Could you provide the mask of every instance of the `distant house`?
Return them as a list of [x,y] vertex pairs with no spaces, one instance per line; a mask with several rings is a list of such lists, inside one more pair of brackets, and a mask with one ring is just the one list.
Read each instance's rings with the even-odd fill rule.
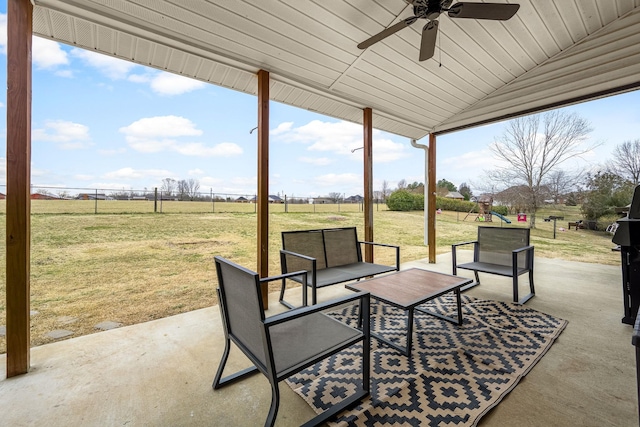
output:
[[[268,198],[268,202],[271,203],[284,203],[284,200],[280,197],[276,195],[269,195]],[[254,196],[251,200],[252,203],[256,203],[257,199],[257,196]]]
[[81,200],[107,200],[107,198],[106,194],[102,193],[82,193],[78,194],[77,198]]
[[57,196],[48,194],[37,193],[33,193],[30,198],[32,199],[30,200],[61,200],[61,198]]
[[334,199],[329,198],[325,197],[317,197],[312,199],[314,201],[311,203],[316,204],[331,204],[335,203]]
[[355,195],[349,197],[344,200],[344,203],[362,203],[364,199],[363,198],[363,197],[359,195]]
[[236,199],[235,198],[235,202],[240,203],[248,203],[249,201],[248,199],[242,196],[241,196]]
[[2,200],[6,199],[6,195],[2,193],[0,193],[0,200]]
[[452,192],[448,192],[444,197],[452,199],[460,200],[464,200],[464,196],[460,193],[456,191]]

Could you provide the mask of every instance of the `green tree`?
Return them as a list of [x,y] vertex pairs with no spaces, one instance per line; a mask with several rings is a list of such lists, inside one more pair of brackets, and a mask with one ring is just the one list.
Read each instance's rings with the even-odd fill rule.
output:
[[445,188],[449,191],[452,192],[457,191],[457,189],[455,185],[451,182],[443,178],[438,181],[436,185],[437,188]]
[[464,200],[469,201],[473,195],[472,192],[471,188],[469,186],[466,182],[462,182],[464,183],[461,183],[458,189],[458,191],[464,198]]
[[586,220],[597,220],[603,216],[615,214],[614,208],[625,206],[630,203],[633,195],[634,187],[633,183],[616,174],[609,172],[597,172],[596,174],[588,176],[586,185],[587,189],[584,201],[581,208],[582,212]]

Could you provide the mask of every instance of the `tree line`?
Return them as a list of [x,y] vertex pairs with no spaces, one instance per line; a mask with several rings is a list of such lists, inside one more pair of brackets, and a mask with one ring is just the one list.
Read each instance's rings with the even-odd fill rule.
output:
[[[437,195],[442,196],[457,190],[466,200],[473,200],[471,186],[507,206],[514,212],[528,212],[530,216],[530,227],[535,229],[536,211],[546,203],[573,205],[580,205],[584,219],[611,222],[616,218],[616,209],[628,205],[631,201],[634,189],[640,182],[640,139],[620,143],[615,149],[609,161],[575,170],[564,168],[572,158],[581,158],[602,143],[589,143],[588,137],[592,130],[590,123],[576,114],[560,110],[513,119],[508,122],[503,133],[489,146],[499,164],[491,169],[483,171],[484,181],[479,183],[462,183],[459,187],[444,178],[436,183]],[[402,180],[395,191],[423,194],[424,184],[416,182],[409,184]]]

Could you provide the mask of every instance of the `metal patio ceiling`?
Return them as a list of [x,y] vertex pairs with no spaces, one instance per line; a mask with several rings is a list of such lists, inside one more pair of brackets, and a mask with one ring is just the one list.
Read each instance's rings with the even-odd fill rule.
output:
[[356,44],[413,14],[412,7],[402,0],[34,0],[34,34],[58,41],[251,94],[257,94],[256,72],[262,69],[270,72],[272,100],[361,124],[363,107],[373,108],[373,127],[417,140],[432,132],[437,134],[635,89],[640,85],[640,0],[513,0],[521,5],[515,17],[507,21],[485,21],[440,17],[438,42],[434,58],[419,63],[418,58],[422,20],[363,51]]

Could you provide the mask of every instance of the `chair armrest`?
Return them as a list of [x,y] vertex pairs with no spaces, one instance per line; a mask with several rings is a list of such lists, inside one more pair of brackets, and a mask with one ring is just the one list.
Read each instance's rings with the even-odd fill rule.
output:
[[527,268],[531,270],[533,269],[533,263],[534,245],[529,245],[524,247],[516,249],[512,251],[512,263],[514,274],[516,273],[517,267],[517,258],[518,254],[525,251],[528,252],[526,260]]
[[370,297],[369,292],[359,292],[352,295],[350,295],[310,306],[305,306],[293,309],[289,311],[271,316],[265,319],[264,323],[267,328],[279,324],[314,313],[319,312],[354,301],[360,300],[363,306],[369,307],[370,301]]
[[478,240],[473,240],[475,241],[468,241],[455,244],[452,244],[452,248],[454,248],[458,246],[466,245],[471,244],[478,244]]
[[400,248],[398,245],[394,245],[379,243],[364,241],[359,241],[358,243],[367,245],[378,246],[383,247],[394,248],[396,252],[396,270],[400,271]]
[[280,253],[283,254],[290,255],[304,259],[310,261],[314,261],[317,259],[312,257],[301,254],[286,250],[282,249],[281,248]]
[[458,246],[460,246],[472,244],[474,245],[474,260],[476,255],[477,250],[478,240],[473,240],[475,241],[471,241],[461,242],[456,244],[452,244],[452,273],[453,275],[457,275],[457,254],[456,250]]
[[512,252],[515,253],[519,253],[525,251],[533,251],[534,247],[533,245],[528,245],[530,246],[527,246],[513,250]]
[[299,271],[281,274],[276,276],[272,276],[264,278],[259,279],[261,283],[264,283],[273,281],[278,280],[285,279],[296,276],[304,276],[303,283],[306,283],[307,279],[307,271],[305,270],[301,270]]

